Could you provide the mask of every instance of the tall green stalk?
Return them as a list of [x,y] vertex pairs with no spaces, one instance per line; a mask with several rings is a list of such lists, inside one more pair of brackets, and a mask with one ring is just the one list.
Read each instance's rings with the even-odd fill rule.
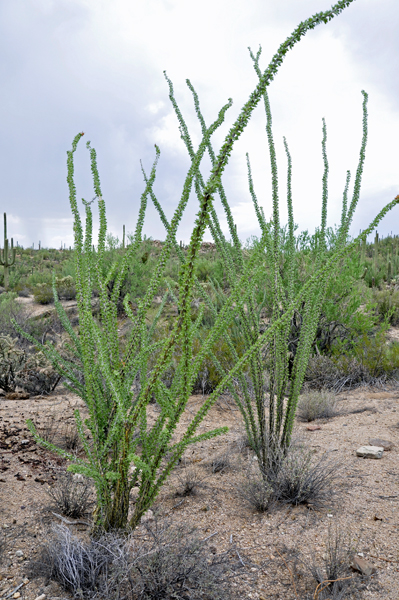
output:
[[[274,458],[289,446],[292,432],[298,399],[319,321],[328,283],[334,276],[340,264],[338,256],[347,251],[348,232],[359,197],[367,139],[367,94],[363,91],[363,133],[353,195],[349,208],[347,200],[350,174],[347,170],[340,227],[336,235],[334,259],[329,270],[325,270],[300,290],[301,303],[293,312],[296,247],[291,185],[292,165],[286,138],[284,142],[288,163],[287,184],[288,233],[284,256],[281,253],[282,243],[280,232],[277,163],[272,131],[272,119],[267,89],[263,93],[266,118],[266,129],[271,163],[273,214],[271,223],[266,222],[254,190],[249,159],[247,155],[249,189],[262,234],[256,253],[260,259],[264,248],[266,252],[251,275],[253,281],[264,263],[271,276],[272,284],[267,291],[271,297],[272,314],[269,327],[278,324],[268,345],[255,351],[252,346],[262,338],[259,318],[262,306],[255,302],[253,286],[244,296],[235,299],[245,346],[251,353],[249,364],[250,387],[242,371],[237,374],[241,395],[230,382],[228,386],[241,411],[250,442],[257,454],[262,472],[266,473]],[[236,228],[222,184],[217,188],[225,212],[233,245],[228,244],[222,232],[214,208],[210,210],[209,228],[224,266],[231,290],[235,290],[246,269]],[[316,270],[326,263],[327,252],[326,227],[327,220],[328,174],[329,169],[326,150],[327,132],[325,120],[323,119],[322,153],[323,162],[321,227],[317,232]],[[185,122],[175,99],[171,81],[167,77],[170,98],[175,109],[183,139],[192,160],[194,156],[193,145]],[[220,363],[210,349],[210,344],[206,342],[196,360],[203,358],[206,348],[220,374],[231,382]],[[191,83],[188,79],[187,84],[193,95],[196,112],[204,134],[206,127],[200,108],[198,97]],[[209,294],[197,283],[198,294],[217,318],[217,312]],[[200,199],[206,184],[199,173],[196,179],[196,193]],[[169,225],[152,191],[151,196],[167,230]],[[237,362],[238,356],[226,330],[223,336]],[[250,52],[260,81],[262,77],[259,66],[260,48],[256,57]],[[292,344],[292,327],[297,327],[296,321],[300,322],[299,340]],[[265,389],[266,369],[270,374],[270,387],[267,403]],[[214,169],[217,161],[210,142],[208,149]],[[384,208],[373,223],[377,224],[386,212]],[[364,231],[359,239],[366,240]],[[395,206],[396,198],[389,206]]]
[[[42,439],[30,420],[29,427],[38,443],[71,460],[69,470],[92,478],[96,487],[97,505],[94,514],[93,532],[115,528],[135,527],[154,502],[162,486],[189,445],[224,433],[228,428],[218,428],[206,433],[198,433],[198,428],[209,410],[226,387],[234,388],[234,378],[239,378],[245,390],[246,382],[242,375],[243,365],[249,364],[257,400],[257,415],[253,415],[249,391],[240,406],[254,444],[266,437],[266,412],[264,404],[262,348],[272,347],[278,361],[273,386],[277,394],[276,428],[288,430],[292,411],[283,415],[281,401],[288,362],[283,342],[293,314],[313,294],[319,282],[327,279],[348,247],[340,246],[334,256],[321,263],[319,269],[295,297],[292,289],[288,298],[284,298],[282,281],[278,266],[280,261],[277,195],[274,202],[274,222],[271,227],[265,222],[262,210],[258,207],[262,232],[261,242],[245,264],[229,206],[221,187],[221,178],[234,144],[247,125],[254,109],[263,97],[267,104],[266,90],[286,54],[310,29],[342,12],[354,0],[341,0],[330,10],[316,15],[298,26],[290,37],[282,44],[228,133],[218,156],[211,153],[210,137],[222,123],[231,100],[223,107],[214,123],[208,129],[202,120],[202,140],[196,152],[190,145],[187,129],[182,120],[181,132],[189,148],[191,164],[185,180],[181,197],[172,220],[168,222],[152,190],[160,151],[156,145],[156,157],[141,200],[136,230],[119,266],[114,264],[108,272],[105,266],[106,216],[95,152],[88,142],[95,195],[97,199],[100,218],[97,252],[93,251],[91,203],[84,201],[86,217],[84,233],[76,199],[74,179],[74,153],[83,134],[76,135],[68,156],[68,182],[70,203],[74,218],[76,288],[79,319],[79,335],[75,332],[58,298],[53,275],[53,289],[56,309],[71,341],[72,360],[66,359],[49,344],[43,346],[26,333],[23,334],[42,350],[65,380],[66,387],[81,396],[90,416],[83,422],[79,410],[75,410],[75,420],[84,451],[84,458],[79,458]],[[140,244],[148,195],[156,203],[167,231],[166,240],[144,298],[140,301],[135,316],[130,308],[128,295],[124,300],[124,308],[132,323],[132,330],[125,349],[121,351],[118,338],[117,303],[127,269]],[[234,304],[242,318],[247,351],[236,363],[217,388],[203,403],[180,438],[176,438],[176,427],[183,413],[202,364],[216,340],[220,339],[232,318]],[[194,290],[199,288],[195,272],[201,241],[208,225],[224,258],[231,291],[218,314],[210,297],[204,298],[215,317],[215,322],[198,354],[194,356],[193,343],[198,334],[203,312],[192,320],[191,305]],[[167,299],[165,294],[160,308],[150,327],[146,326],[146,315],[162,283],[166,262],[173,247],[177,249],[181,262],[178,285],[178,316],[170,333],[162,340],[155,340],[153,333]],[[259,334],[259,316],[254,299],[255,279],[262,269],[265,248],[270,256],[274,275],[274,310],[272,324],[263,334]],[[176,233],[194,184],[198,196],[199,207],[186,257],[178,246]],[[220,193],[233,241],[232,249],[225,242],[213,204],[213,195]],[[172,363],[176,348],[182,349],[170,389],[164,384],[163,376]],[[206,182],[201,177],[200,164],[207,149],[211,154],[212,170]],[[99,291],[100,312],[98,318],[92,314],[91,302],[94,289]],[[154,396],[161,410],[155,419],[149,419],[148,404]],[[137,484],[139,489],[132,516],[128,523],[130,492]],[[291,216],[289,255],[293,253],[293,221]],[[299,372],[303,367],[306,356],[293,365]],[[395,201],[380,212],[379,219],[394,205]],[[309,326],[306,330],[306,345],[312,334]],[[115,279],[112,292],[108,293],[108,283]],[[314,312],[314,304],[309,303],[310,319]],[[155,366],[149,367],[152,356],[156,357]],[[246,321],[244,303],[249,307]]]

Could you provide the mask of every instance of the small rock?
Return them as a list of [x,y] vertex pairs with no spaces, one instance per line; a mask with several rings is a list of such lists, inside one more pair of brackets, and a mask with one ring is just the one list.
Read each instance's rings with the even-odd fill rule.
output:
[[35,598],[35,600],[45,600],[46,596],[44,593],[40,595]]
[[84,483],[84,477],[83,475],[79,473],[75,473],[72,478],[74,482],[77,482]]
[[352,563],[352,566],[354,569],[367,576],[369,576],[376,572],[377,570],[373,565],[364,559],[358,556],[354,556]]
[[141,523],[143,523],[151,521],[154,519],[154,514],[152,510],[148,510],[143,516],[141,520]]
[[17,593],[14,593],[12,597],[15,599],[21,598],[19,597],[21,596],[20,592],[15,592]]
[[356,452],[357,456],[365,458],[380,459],[382,458],[384,450],[384,448],[380,446],[363,446],[359,448],[358,448]]
[[23,551],[19,550],[17,550],[15,554],[18,557],[22,557],[24,556]]
[[321,426],[317,425],[309,425],[305,428],[309,431],[313,431],[320,430],[321,428]]
[[388,440],[386,440],[377,438],[375,439],[370,439],[369,442],[371,446],[374,446],[383,447],[385,451],[389,451],[393,448],[395,447],[394,443]]

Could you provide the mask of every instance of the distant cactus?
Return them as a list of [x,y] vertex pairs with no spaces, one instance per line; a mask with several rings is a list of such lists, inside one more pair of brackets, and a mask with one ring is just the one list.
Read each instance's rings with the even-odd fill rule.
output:
[[13,238],[11,238],[11,244],[10,255],[9,252],[9,243],[7,237],[7,228],[6,213],[4,213],[4,248],[1,252],[0,248],[0,263],[4,268],[4,287],[8,290],[9,272],[9,267],[15,263],[16,254],[16,250],[13,246]]

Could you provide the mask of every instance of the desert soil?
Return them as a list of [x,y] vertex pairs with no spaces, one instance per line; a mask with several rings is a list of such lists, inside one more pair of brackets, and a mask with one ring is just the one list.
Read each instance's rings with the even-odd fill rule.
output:
[[[337,395],[339,414],[331,419],[321,419],[310,424],[296,421],[295,432],[315,454],[315,460],[326,453],[344,467],[329,505],[317,511],[308,506],[285,506],[260,514],[244,502],[239,493],[250,457],[240,443],[244,431],[240,414],[230,399],[222,399],[214,406],[201,426],[200,431],[224,425],[229,426],[229,433],[190,448],[186,453],[184,463],[163,488],[153,508],[161,516],[196,525],[201,538],[211,537],[212,552],[217,553],[235,546],[245,566],[235,585],[242,589],[242,598],[287,600],[312,596],[317,584],[303,577],[295,581],[297,597],[290,578],[293,568],[290,549],[300,551],[306,564],[313,554],[320,565],[326,548],[328,529],[336,526],[349,536],[357,552],[376,569],[368,578],[353,570],[358,586],[353,598],[399,600],[399,459],[399,386],[383,389],[360,388]],[[60,523],[46,491],[68,466],[64,460],[38,447],[26,427],[26,419],[32,418],[39,428],[45,428],[52,418],[58,426],[58,437],[68,424],[73,424],[73,410],[78,407],[85,417],[86,411],[81,399],[60,385],[51,395],[20,399],[0,397],[0,525],[8,545],[0,570],[0,597],[6,598],[22,582],[16,597],[32,600],[44,593],[46,600],[71,597],[56,584],[27,577],[28,564],[48,537],[51,525]],[[376,438],[391,441],[394,445],[377,460],[356,457],[356,450]],[[193,467],[202,481],[195,495],[184,497],[176,496],[180,485],[178,475]],[[177,435],[182,431],[205,399],[200,395],[192,396],[178,428]],[[230,467],[219,473],[212,473],[211,460],[227,452],[231,461]],[[80,524],[70,524],[71,531],[83,536],[90,527]],[[156,411],[156,406],[150,405],[149,410]]]

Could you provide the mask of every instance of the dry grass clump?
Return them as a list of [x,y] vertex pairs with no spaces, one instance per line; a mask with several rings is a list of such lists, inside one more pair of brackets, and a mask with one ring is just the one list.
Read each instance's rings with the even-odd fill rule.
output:
[[213,457],[210,463],[211,470],[213,474],[219,473],[223,473],[227,471],[232,468],[231,454],[228,448],[227,451]]
[[97,539],[93,539],[85,543],[71,533],[71,531],[63,524],[53,526],[50,536],[40,549],[38,557],[29,564],[28,573],[31,578],[43,577],[48,581],[52,580],[60,584],[65,591],[72,593],[74,598],[94,597],[98,589],[106,589],[112,563],[123,556],[124,548],[119,537],[115,535],[106,535]]
[[300,420],[309,422],[319,418],[331,418],[337,414],[337,402],[335,394],[326,390],[319,390],[321,391],[314,390],[302,394],[299,398],[297,409],[297,415]]
[[362,587],[362,580],[355,574],[351,568],[352,560],[356,550],[351,542],[351,537],[349,532],[344,532],[337,524],[329,526],[326,539],[324,552],[321,558],[317,558],[314,548],[310,551],[310,556],[303,557],[302,553],[297,553],[296,558],[299,563],[305,568],[305,573],[311,576],[310,588],[311,592],[305,596],[306,600],[317,598],[320,600],[343,600],[350,597],[352,593]]
[[37,427],[39,435],[47,442],[54,443],[57,436],[59,432],[59,425],[54,413],[46,418],[44,422],[42,423],[40,427]]
[[343,465],[330,457],[328,453],[318,458],[308,449],[298,442],[293,442],[285,454],[279,446],[269,446],[268,453],[268,464],[261,468],[256,457],[252,458],[246,473],[246,477],[240,486],[238,492],[242,499],[253,508],[263,513],[276,505],[287,504],[295,505],[304,504],[314,509],[318,510],[331,505],[336,491],[335,486],[336,482],[340,477]]
[[75,425],[71,423],[66,424],[62,432],[61,446],[67,450],[75,452],[79,451],[81,447],[81,441],[77,429]]
[[305,376],[305,380],[308,388],[315,389],[324,389],[334,391],[338,393],[344,389],[352,389],[364,384],[371,383],[372,379],[369,372],[364,365],[353,358],[345,361],[345,364],[337,364],[330,358],[323,355],[311,357],[309,360]]
[[241,498],[249,507],[254,509],[259,512],[267,512],[271,505],[273,498],[273,489],[269,482],[262,477],[255,457],[250,461],[245,474],[245,477],[237,489],[238,493]]
[[197,494],[200,488],[205,487],[204,480],[208,477],[202,473],[197,465],[187,465],[183,462],[175,471],[177,482],[175,483],[176,491],[176,496],[184,497],[189,496],[193,496]]
[[75,519],[80,518],[88,514],[94,503],[91,497],[92,487],[89,481],[81,475],[75,475],[67,471],[58,475],[57,481],[50,487],[46,490],[52,501],[51,507],[62,513],[64,515]]
[[231,579],[239,574],[241,566],[233,550],[220,554],[211,553],[208,547],[209,537],[202,541],[193,529],[181,524],[173,526],[169,522],[157,523],[152,527],[146,525],[126,536],[116,532],[111,532],[85,542],[75,536],[63,525],[54,526],[50,538],[41,549],[38,557],[30,565],[29,576],[42,577],[58,582],[64,590],[72,593],[74,598],[141,600],[223,600],[228,597],[236,598],[240,595],[231,585]]

